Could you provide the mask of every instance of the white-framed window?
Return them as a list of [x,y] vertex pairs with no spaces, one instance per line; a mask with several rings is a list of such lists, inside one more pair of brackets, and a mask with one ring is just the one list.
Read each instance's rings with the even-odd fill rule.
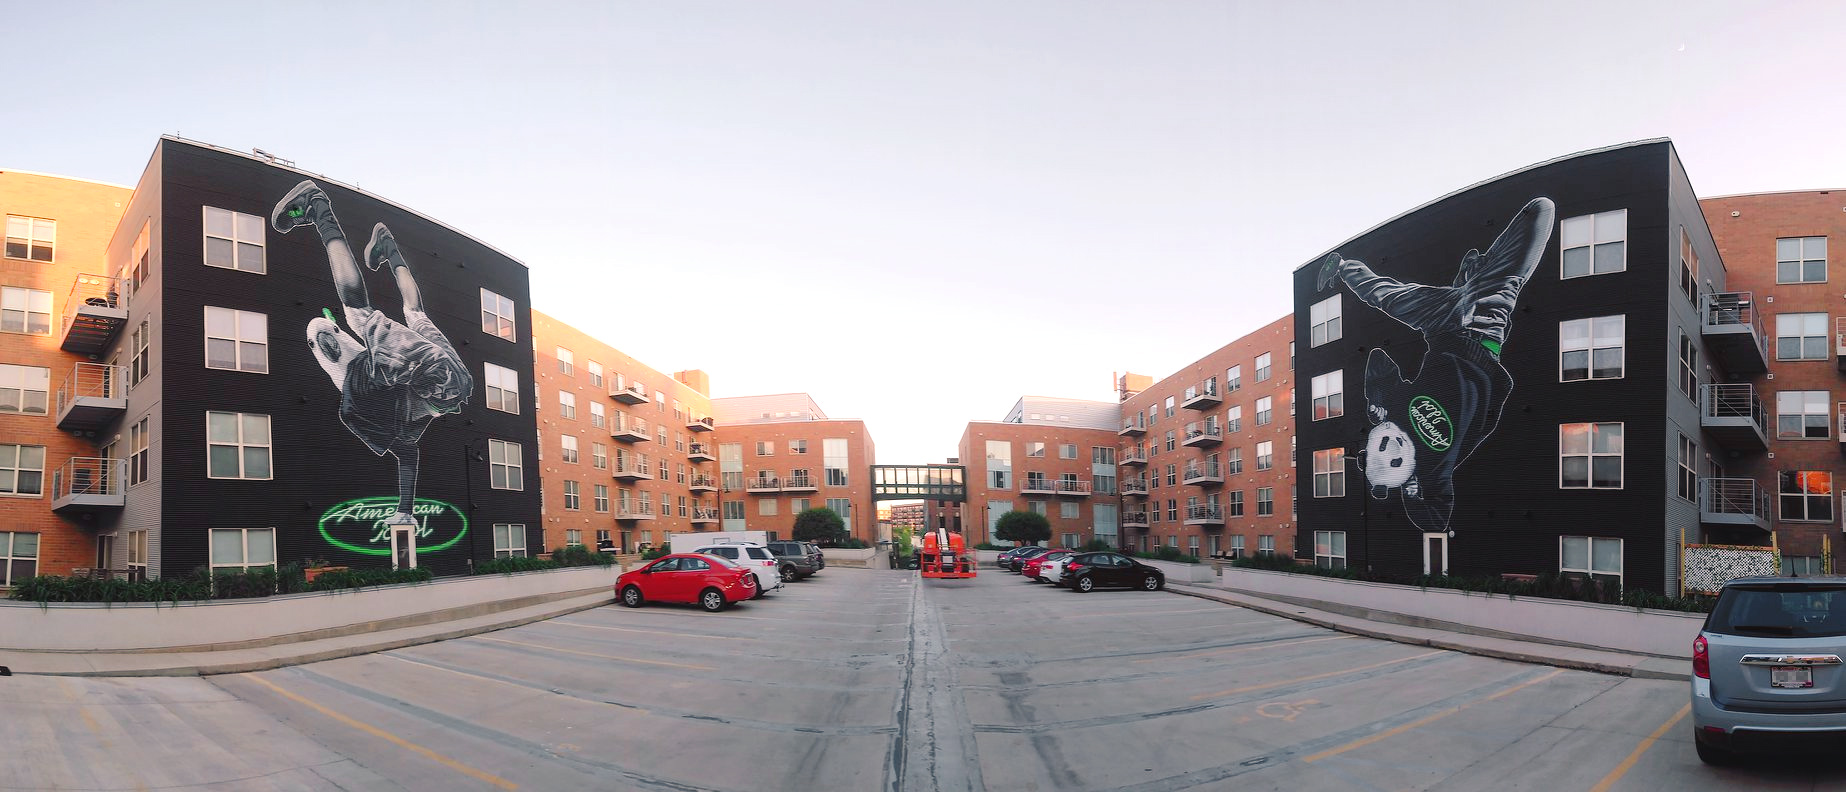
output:
[[519,383],[517,373],[512,369],[484,361],[484,380],[486,392],[486,405],[488,409],[496,410],[515,414],[519,413]]
[[490,485],[491,489],[523,490],[523,453],[521,444],[501,440],[489,439]]
[[1254,382],[1260,383],[1269,379],[1271,375],[1272,363],[1272,354],[1266,352],[1257,356],[1255,360],[1255,365]]
[[582,531],[579,529],[566,529],[566,546],[582,546]]
[[1590,578],[1598,581],[1621,585],[1623,577],[1623,540],[1616,538],[1576,536],[1561,536],[1560,541],[1560,573],[1566,576]]
[[589,403],[590,421],[592,427],[597,428],[604,426],[605,420],[605,409],[602,402],[593,400]]
[[8,214],[6,218],[5,257],[53,263],[56,238],[56,220]]
[[773,498],[764,498],[759,500],[759,516],[777,516],[779,506],[777,500]]
[[775,441],[762,441],[758,440],[755,445],[755,456],[773,456],[775,453]]
[[721,502],[722,519],[727,520],[741,520],[745,519],[744,502],[732,500]]
[[566,419],[576,419],[576,402],[574,393],[560,390],[558,394],[560,417]]
[[1698,475],[1698,446],[1693,440],[1680,433],[1678,437],[1678,459],[1677,496],[1686,501],[1696,502],[1698,489],[1697,481]]
[[1826,470],[1783,470],[1778,473],[1779,518],[1783,521],[1816,522],[1832,522],[1834,518],[1833,503],[1832,471]]
[[1624,424],[1617,422],[1603,423],[1576,423],[1560,425],[1560,488],[1619,489],[1623,487],[1624,447],[1623,438]]
[[129,568],[145,570],[148,562],[148,530],[133,530],[126,532],[126,563]]
[[29,496],[42,496],[46,450],[45,446],[0,444],[0,495]]
[[1237,433],[1241,431],[1242,417],[1242,409],[1241,405],[1233,405],[1226,410],[1225,417],[1225,430],[1226,434]]
[[1244,557],[1247,551],[1246,544],[1246,537],[1242,535],[1233,535],[1231,538],[1231,556],[1234,558],[1240,558]]
[[1274,487],[1262,487],[1256,489],[1256,516],[1274,516]]
[[151,221],[144,221],[135,242],[131,248],[130,260],[124,265],[122,276],[131,294],[137,293],[141,285],[146,282],[151,275],[151,261],[149,255]]
[[1268,470],[1273,467],[1273,441],[1262,441],[1256,444],[1255,461],[1255,470],[1259,471]]
[[9,286],[0,287],[0,332],[18,333],[38,335],[50,335],[52,331],[51,315],[53,300],[51,291]]
[[593,360],[587,360],[586,367],[589,378],[589,384],[594,387],[601,388],[604,384],[604,370],[601,364]]
[[1270,557],[1275,555],[1275,539],[1274,535],[1258,535],[1258,555],[1262,557]]
[[787,450],[790,455],[804,455],[808,453],[808,441],[805,439],[791,439],[786,441]]
[[1228,367],[1226,375],[1225,388],[1225,394],[1232,393],[1241,388],[1241,364]]
[[1829,358],[1828,340],[1827,313],[1785,313],[1776,315],[1776,360],[1825,360]]
[[50,368],[7,364],[0,364],[0,413],[17,413],[31,415],[48,415]]
[[1320,568],[1343,569],[1347,568],[1346,547],[1346,531],[1315,531],[1315,565]]
[[212,572],[229,571],[243,572],[251,569],[275,565],[275,528],[255,529],[210,529],[209,565]]
[[1078,445],[1071,443],[1064,443],[1059,445],[1059,458],[1066,460],[1073,460],[1077,459],[1078,449]]
[[1041,458],[1045,457],[1046,451],[1046,446],[1044,442],[1038,441],[1025,441],[1026,452],[1025,456],[1029,458]]
[[580,482],[566,479],[563,484],[564,510],[575,511],[580,510]]
[[1829,423],[1830,391],[1779,391],[1776,395],[1777,417],[1776,415],[1777,439],[1826,439],[1830,436]]
[[203,209],[204,264],[213,267],[231,269],[265,275],[265,219],[260,217],[205,205]]
[[1336,370],[1313,377],[1311,381],[1312,412],[1311,421],[1343,416],[1343,370]]
[[494,545],[494,558],[523,557],[527,556],[526,545],[526,526],[522,524],[513,524],[499,523],[493,525]]
[[1815,556],[1797,556],[1783,555],[1782,560],[1781,572],[1783,576],[1794,577],[1811,577],[1824,575],[1825,573],[1821,557]]
[[130,426],[129,439],[129,485],[137,485],[149,479],[149,445],[150,439],[149,418],[144,417]]
[[40,535],[36,533],[14,532],[0,532],[0,587],[12,587],[25,579],[37,575]]
[[1827,237],[1778,238],[1776,242],[1777,266],[1777,284],[1812,283],[1822,283],[1827,281],[1826,257],[1827,253]]
[[513,301],[485,288],[481,288],[482,318],[482,329],[484,333],[517,343],[516,318],[516,309]]
[[566,376],[574,376],[574,354],[568,349],[560,346],[555,348],[556,356],[558,363],[560,373]]
[[1067,500],[1060,502],[1060,518],[1065,519],[1077,519],[1080,515],[1080,505],[1072,501]]
[[1272,397],[1265,396],[1256,400],[1255,407],[1255,418],[1254,422],[1256,426],[1263,426],[1271,423],[1273,416]]
[[1683,394],[1696,400],[1698,396],[1698,350],[1691,337],[1682,329],[1678,330],[1679,336],[1679,384]]
[[829,487],[848,487],[847,467],[849,463],[848,441],[844,438],[823,438],[823,457],[825,485]]
[[1311,328],[1310,333],[1310,346],[1315,347],[1342,338],[1341,295],[1334,295],[1312,305],[1310,309]]
[[598,484],[593,486],[593,507],[595,512],[602,513],[609,513],[610,505],[609,489],[608,485]]
[[1700,268],[1696,252],[1689,235],[1682,226],[1681,230],[1680,267],[1680,280],[1679,287],[1682,293],[1692,302],[1697,303],[1698,289],[1697,279]]
[[592,455],[592,466],[597,469],[607,469],[608,465],[608,461],[607,448],[606,444],[598,442],[592,442],[591,457]]
[[208,448],[208,478],[266,480],[273,479],[270,415],[262,414],[207,411],[206,424]]
[[1313,451],[1313,496],[1317,498],[1330,497],[1334,498],[1345,497],[1345,471],[1344,448],[1340,447]]
[[1564,219],[1561,224],[1562,278],[1571,278],[1624,271],[1626,267],[1625,248],[1627,211],[1623,209]]
[[562,461],[566,463],[578,463],[580,460],[578,438],[573,435],[561,435]]
[[1621,379],[1625,373],[1625,315],[1608,316],[1561,321],[1559,325],[1560,381],[1567,382],[1597,379]]
[[1228,449],[1225,453],[1225,467],[1227,475],[1235,475],[1243,473],[1243,456],[1241,447],[1235,447]]
[[267,314],[210,306],[204,306],[205,332],[205,364],[207,368],[262,373],[268,373]]

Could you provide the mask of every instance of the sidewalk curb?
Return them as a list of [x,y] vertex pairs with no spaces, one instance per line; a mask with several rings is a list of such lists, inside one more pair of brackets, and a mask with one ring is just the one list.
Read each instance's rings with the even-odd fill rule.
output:
[[1643,679],[1685,681],[1690,678],[1689,672],[1676,670],[1677,664],[1666,662],[1650,662],[1653,658],[1640,658],[1632,665],[1611,664],[1542,653],[1543,644],[1533,643],[1534,651],[1518,651],[1478,645],[1445,638],[1430,638],[1399,633],[1382,627],[1375,628],[1331,619],[1300,611],[1299,607],[1283,603],[1267,604],[1250,598],[1239,600],[1207,590],[1170,584],[1166,588],[1170,592],[1244,608],[1345,633],[1411,645],[1428,647],[1525,663],[1538,664]]

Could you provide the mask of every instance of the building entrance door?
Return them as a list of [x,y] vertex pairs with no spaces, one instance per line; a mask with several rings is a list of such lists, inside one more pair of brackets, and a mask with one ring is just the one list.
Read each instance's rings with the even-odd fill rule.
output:
[[1424,556],[1423,570],[1425,575],[1448,575],[1449,564],[1448,553],[1448,533],[1423,533],[1424,543]]

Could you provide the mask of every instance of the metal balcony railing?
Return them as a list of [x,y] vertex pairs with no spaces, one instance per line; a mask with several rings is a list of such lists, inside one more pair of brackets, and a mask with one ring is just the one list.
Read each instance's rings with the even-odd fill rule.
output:
[[1739,515],[1767,521],[1771,515],[1771,496],[1752,478],[1715,477],[1701,479],[1701,511],[1708,514]]
[[1216,464],[1197,465],[1188,463],[1184,469],[1183,480],[1189,482],[1200,479],[1222,479],[1222,468]]
[[1209,504],[1188,506],[1186,522],[1223,522],[1221,506]]
[[783,479],[783,488],[788,489],[811,489],[818,488],[813,479],[810,475],[804,474],[799,475],[791,475]]
[[1120,485],[1120,491],[1122,495],[1146,495],[1148,491],[1148,482],[1144,479],[1128,479],[1122,481]]
[[1087,495],[1091,493],[1090,481],[1081,479],[1059,479],[1054,482],[1055,489],[1058,494],[1075,495]]
[[61,319],[60,334],[68,332],[79,311],[83,307],[118,308],[126,307],[121,299],[119,278],[88,273],[81,273],[76,276],[67,298]]
[[1760,428],[1766,425],[1766,412],[1763,402],[1754,394],[1754,385],[1746,383],[1722,383],[1701,385],[1701,401],[1702,415],[1707,418],[1748,418]]
[[127,460],[93,457],[71,457],[53,473],[52,493],[54,501],[74,495],[119,496],[125,492]]
[[75,364],[61,384],[57,393],[57,413],[61,413],[78,398],[90,397],[106,399],[123,398],[126,388],[124,367],[88,362]]

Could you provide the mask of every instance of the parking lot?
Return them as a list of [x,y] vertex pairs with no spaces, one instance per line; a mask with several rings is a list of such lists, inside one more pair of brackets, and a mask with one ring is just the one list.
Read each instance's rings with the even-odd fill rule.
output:
[[660,789],[690,790],[1473,789],[1805,789],[1846,785],[1846,767],[1775,760],[1723,771],[1702,767],[1691,750],[1684,683],[1638,680],[1514,663],[1355,637],[1172,592],[1054,590],[996,570],[967,581],[920,581],[914,573],[831,568],[766,598],[710,615],[690,606],[603,607],[513,629],[416,647],[259,673],[197,678],[2,678],[0,687],[0,789]]

